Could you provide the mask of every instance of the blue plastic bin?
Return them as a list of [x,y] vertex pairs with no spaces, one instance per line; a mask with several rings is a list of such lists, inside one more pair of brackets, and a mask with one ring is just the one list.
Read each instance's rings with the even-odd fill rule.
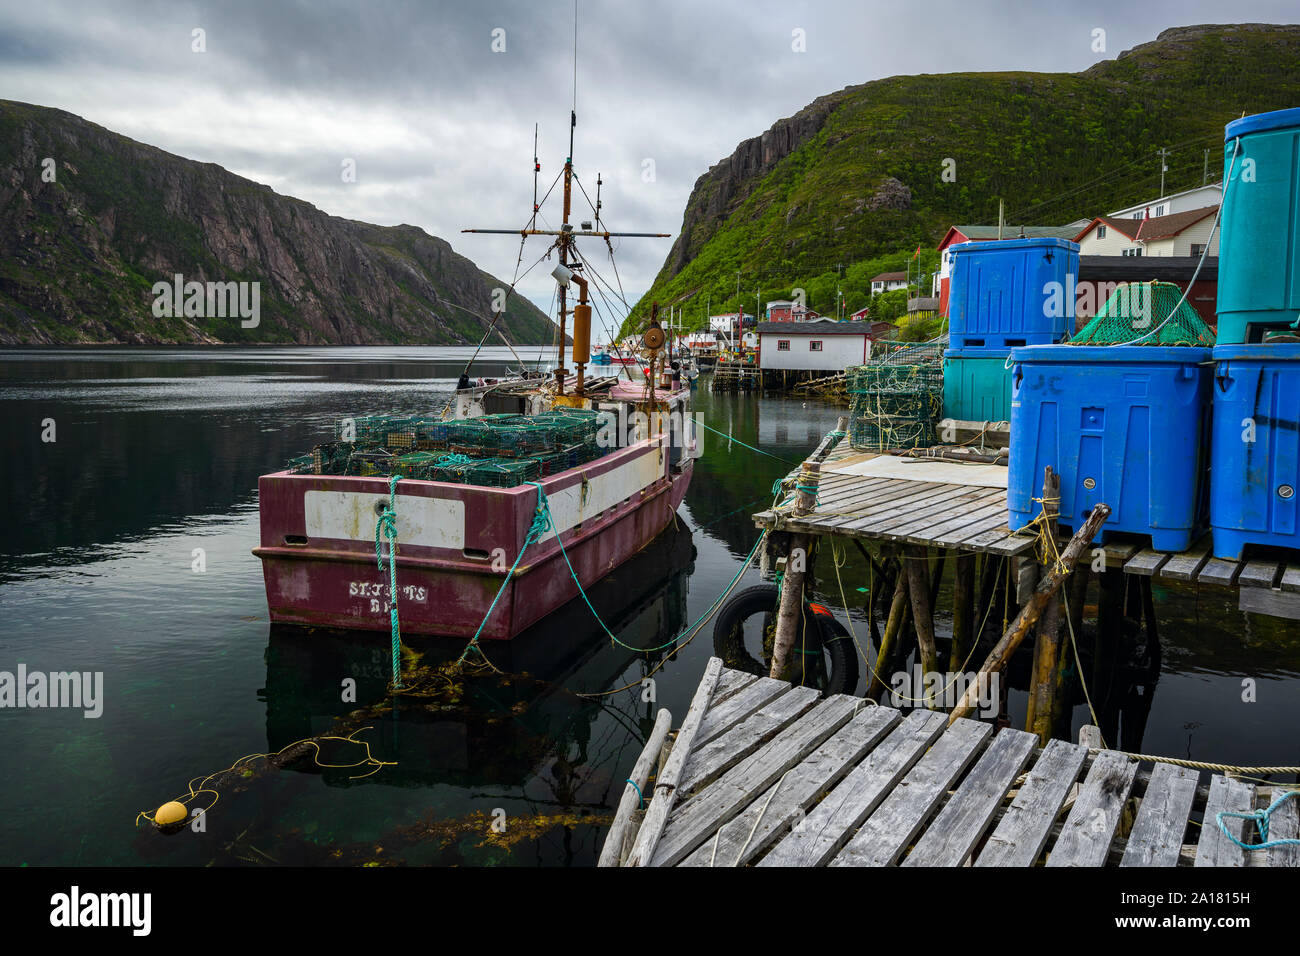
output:
[[1020,239],[967,242],[950,247],[953,261],[949,300],[950,348],[1004,348],[1061,342],[1075,327],[1075,290],[1078,272],[1079,245],[1059,238],[1027,238]]
[[1293,326],[1300,314],[1300,107],[1249,116],[1229,123],[1225,128],[1224,185],[1218,271],[1217,344],[1258,342],[1263,331]]
[[1008,482],[1009,527],[1019,529],[1038,516],[1045,467],[1051,465],[1061,476],[1060,525],[1076,529],[1099,502],[1113,509],[1098,540],[1120,531],[1150,535],[1153,548],[1164,551],[1185,551],[1207,527],[1208,498],[1207,475],[1212,380],[1211,349],[1186,347],[1050,345],[1012,350],[1011,443]]
[[1300,485],[1300,344],[1247,345],[1233,344],[1215,347],[1214,425],[1211,458],[1211,519],[1214,557],[1237,560],[1247,544],[1300,548],[1300,526],[1296,493]]
[[1009,349],[949,349],[944,355],[943,413],[945,417],[968,421],[983,422],[1010,421],[1011,369],[1008,362]]

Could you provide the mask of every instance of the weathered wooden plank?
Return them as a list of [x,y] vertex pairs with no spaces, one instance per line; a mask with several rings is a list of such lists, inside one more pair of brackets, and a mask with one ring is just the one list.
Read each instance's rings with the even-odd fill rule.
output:
[[700,727],[696,740],[697,748],[717,737],[755,712],[761,707],[790,689],[790,685],[786,682],[766,677],[759,677],[744,688],[720,704],[711,705]]
[[[863,700],[845,695],[836,695],[819,703],[764,746],[739,763],[675,811],[660,840],[653,866],[674,866],[754,801],[756,794],[764,792],[850,721],[855,711],[862,708]],[[883,711],[875,719],[883,729],[889,722]]]
[[994,541],[988,544],[984,549],[992,553],[1007,556],[1016,556],[1033,547],[1037,539],[1034,535],[1009,532],[1006,538]]
[[[1245,852],[1224,835],[1218,824],[1217,816],[1220,811],[1246,813],[1253,811],[1254,789],[1251,785],[1216,774],[1212,779],[1200,830],[1195,867],[1236,867],[1245,865]],[[1248,835],[1243,836],[1246,821],[1237,817],[1225,817],[1223,822],[1231,834],[1246,843],[1256,839],[1253,824]]]
[[1300,592],[1300,565],[1288,565],[1283,572],[1279,586],[1283,591],[1290,592]]
[[757,679],[758,675],[743,671],[731,669],[724,667],[709,705],[711,710]]
[[1003,527],[1006,519],[1005,505],[1000,509],[995,509],[990,512],[978,516],[967,525],[939,530],[934,536],[934,544],[951,547],[962,543],[969,539]]
[[1231,587],[1235,582],[1243,567],[1243,563],[1239,561],[1229,561],[1211,557],[1200,569],[1196,579],[1198,583],[1218,586]]
[[1105,553],[1107,566],[1117,566],[1121,567],[1140,550],[1138,545],[1127,542],[1111,542],[1102,546]]
[[759,861],[759,866],[820,866],[831,858],[848,840],[853,832],[882,801],[897,782],[919,759],[932,742],[942,734],[946,721],[941,712],[917,710],[907,715],[899,726],[856,767],[807,815],[802,824],[779,841],[768,854]]
[[1121,867],[1168,867],[1177,866],[1197,789],[1198,773],[1194,770],[1159,762],[1153,769],[1123,855]]
[[[893,708],[867,706],[844,727],[758,797],[756,789],[750,789],[742,796],[747,805],[742,813],[722,826],[716,834],[678,864],[682,866],[742,866],[762,853],[848,772],[900,722],[902,714]],[[711,796],[717,787],[705,791]]]
[[1210,559],[1211,541],[1207,535],[1184,552],[1171,555],[1169,559],[1160,569],[1160,576],[1183,581],[1193,581],[1200,570]]
[[906,516],[927,513],[931,510],[945,508],[951,499],[952,486],[938,485],[924,492],[904,495],[881,501],[846,516],[846,520],[832,522],[829,526],[841,529],[846,533],[866,533],[877,535],[888,525],[906,520]]
[[917,842],[901,865],[908,866],[960,866],[970,855],[972,850],[991,822],[1007,791],[1030,758],[1039,739],[1034,734],[1012,729],[1005,729],[998,734],[970,773]]
[[1132,759],[1112,751],[1101,751],[1093,762],[1058,839],[1049,853],[1046,863],[1047,867],[1098,867],[1104,865],[1117,829],[1124,804],[1132,787],[1138,764]]
[[1033,865],[1040,856],[1064,802],[1087,757],[1086,748],[1053,738],[1047,745],[975,862],[975,866],[1027,867]]
[[634,810],[639,809],[650,772],[658,756],[671,725],[671,715],[669,711],[661,708],[643,750],[634,765],[625,787],[612,824],[606,836],[598,862],[598,867],[612,867],[617,865],[626,834],[630,829]]
[[696,690],[673,747],[657,780],[653,797],[625,865],[633,867],[648,865],[676,799],[677,784],[685,767],[697,733],[722,670],[722,661],[715,657],[710,658],[701,681]]
[[[1293,796],[1283,801],[1273,812],[1270,818],[1268,840],[1300,839],[1300,796]],[[1267,854],[1266,861],[1269,867],[1300,867],[1300,845],[1274,847],[1262,852]],[[1268,799],[1270,803],[1283,793],[1283,788],[1274,788],[1269,792]]]
[[1249,587],[1272,588],[1276,586],[1284,567],[1279,561],[1251,560],[1245,562],[1237,582],[1240,587]]
[[1146,576],[1153,576],[1172,556],[1166,552],[1160,552],[1150,549],[1141,549],[1124,564],[1124,573]]
[[679,786],[684,793],[690,793],[709,783],[757,749],[815,704],[821,693],[812,687],[790,687],[787,692],[770,701],[743,721],[707,743],[697,746],[689,759]]
[[1244,588],[1238,591],[1239,610],[1264,614],[1288,620],[1300,620],[1300,594],[1289,593],[1278,589]]
[[938,483],[901,482],[896,479],[880,479],[876,483],[865,489],[851,501],[831,512],[824,508],[803,520],[814,520],[828,527],[836,527],[866,516],[889,506],[892,501],[923,499],[933,494],[943,493],[948,486]]
[[961,718],[951,724],[937,742],[868,818],[840,852],[830,862],[829,866],[886,866],[895,862],[924,825],[946,792],[975,758],[992,734],[992,725]]
[[896,532],[910,539],[914,543],[926,545],[937,543],[941,538],[973,526],[990,527],[990,522],[999,522],[1004,518],[1006,505],[1004,495],[996,494],[991,501],[987,498],[973,503],[963,512],[955,516],[946,516],[937,523],[926,523],[911,529],[896,529]]

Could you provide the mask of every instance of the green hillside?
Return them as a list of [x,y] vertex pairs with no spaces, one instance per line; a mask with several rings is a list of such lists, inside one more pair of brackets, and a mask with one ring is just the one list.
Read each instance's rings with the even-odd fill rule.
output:
[[[642,297],[625,330],[640,326],[652,302],[683,306],[686,327],[700,327],[708,304],[713,312],[754,309],[755,302],[789,297],[794,287],[804,288],[810,307],[833,315],[838,287],[849,312],[869,304],[867,280],[881,271],[933,272],[938,258],[934,247],[951,224],[996,223],[1000,197],[1010,224],[1063,224],[1148,198],[1160,190],[1159,148],[1168,147],[1167,193],[1201,185],[1206,148],[1212,182],[1222,174],[1223,124],[1246,113],[1300,106],[1300,26],[1254,25],[1184,27],[1164,31],[1159,38],[1077,74],[1001,73],[902,76],[883,79],[828,95],[752,140],[700,177],[688,202],[679,236],[651,289]],[[898,309],[879,304],[872,317],[892,318]],[[945,159],[955,175],[955,181],[944,181]]]

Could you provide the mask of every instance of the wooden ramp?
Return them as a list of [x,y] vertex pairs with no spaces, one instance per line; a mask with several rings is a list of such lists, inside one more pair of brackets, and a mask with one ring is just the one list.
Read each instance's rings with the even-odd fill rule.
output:
[[[648,805],[640,812],[631,786],[613,828],[621,846],[604,848],[602,865],[663,866],[1110,866],[1300,866],[1300,846],[1245,852],[1222,834],[1215,821],[1219,811],[1247,812],[1267,806],[1276,795],[1272,789],[1214,774],[1204,785],[1198,772],[1168,764],[1142,765],[1126,756],[1056,740],[1039,749],[1035,735],[962,718],[949,725],[945,713],[919,710],[907,714],[863,699],[838,695],[823,699],[816,691],[729,669],[713,658],[652,789],[638,781]],[[1299,800],[1291,799],[1272,815],[1269,839],[1300,837]],[[1260,842],[1253,821],[1225,818],[1231,830],[1245,842]],[[646,751],[636,765],[648,769],[656,754]]]

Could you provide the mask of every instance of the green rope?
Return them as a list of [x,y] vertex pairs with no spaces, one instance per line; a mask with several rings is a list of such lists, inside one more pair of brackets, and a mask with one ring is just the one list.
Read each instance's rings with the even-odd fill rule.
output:
[[381,544],[381,534],[389,540],[389,592],[392,660],[392,682],[395,689],[401,689],[400,658],[400,631],[396,579],[397,536],[395,502],[396,487],[401,476],[395,475],[390,478],[389,501],[386,509],[380,514],[375,526],[375,546],[377,565],[383,571],[383,554]]
[[697,421],[697,424],[709,431],[726,438],[731,442],[738,444],[747,449],[770,457],[789,465],[796,465],[799,464],[771,453],[747,444],[733,437],[731,434],[723,432],[712,427],[701,421]]
[[478,640],[492,613],[506,587],[513,579],[516,571],[527,549],[538,540],[553,526],[541,487],[535,483],[528,482],[538,488],[538,502],[533,519],[526,534],[524,544],[504,579],[477,630],[455,663],[459,664],[463,662],[471,650],[477,651],[481,657],[486,658],[478,644]]
[[[1289,838],[1268,840],[1269,820],[1272,814],[1285,800],[1300,796],[1300,790],[1289,790],[1276,799],[1265,809],[1246,813],[1223,811],[1216,814],[1217,825],[1223,834],[1241,849],[1251,851],[1283,846],[1300,846],[1300,839]],[[1224,822],[1224,817],[1230,817],[1255,821],[1261,837],[1262,842],[1255,844],[1247,844],[1231,833]]]

